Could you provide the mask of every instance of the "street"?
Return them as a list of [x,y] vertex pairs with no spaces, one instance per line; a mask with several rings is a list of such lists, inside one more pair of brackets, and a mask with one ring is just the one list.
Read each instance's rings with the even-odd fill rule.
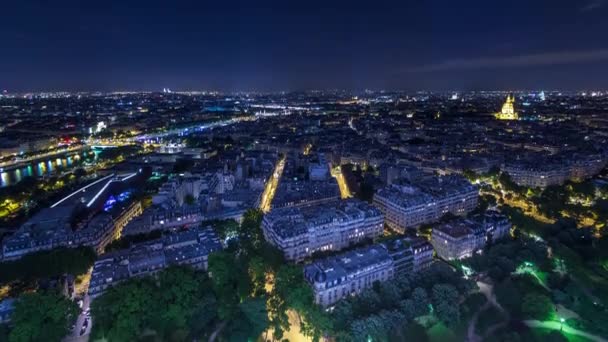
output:
[[[64,340],[64,342],[85,342],[89,340],[89,336],[92,328],[92,319],[90,316],[90,299],[87,294],[83,299],[83,303],[82,308],[79,314],[74,327],[68,336]],[[86,327],[83,326],[87,320],[88,322]]]
[[283,156],[278,162],[272,175],[268,181],[265,189],[262,195],[262,198],[260,202],[260,209],[264,212],[270,211],[271,207],[272,199],[273,199],[280,179],[282,175],[285,163],[285,159]]

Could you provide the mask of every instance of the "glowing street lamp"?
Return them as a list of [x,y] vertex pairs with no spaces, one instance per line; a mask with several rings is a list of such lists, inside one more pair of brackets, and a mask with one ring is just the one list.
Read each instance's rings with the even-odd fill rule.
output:
[[563,325],[565,321],[565,320],[564,318],[560,318],[560,324],[561,322],[560,327],[560,331],[564,330],[563,329]]

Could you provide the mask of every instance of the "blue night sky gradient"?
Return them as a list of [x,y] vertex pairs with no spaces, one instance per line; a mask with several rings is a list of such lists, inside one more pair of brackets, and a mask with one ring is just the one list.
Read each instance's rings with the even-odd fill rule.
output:
[[608,88],[608,0],[565,0],[457,1],[453,0],[375,1],[155,1],[49,1],[15,0],[2,3],[0,14],[0,88],[12,91],[47,90],[157,90],[167,87],[176,90],[295,90],[316,88],[431,90],[517,89],[573,89]]

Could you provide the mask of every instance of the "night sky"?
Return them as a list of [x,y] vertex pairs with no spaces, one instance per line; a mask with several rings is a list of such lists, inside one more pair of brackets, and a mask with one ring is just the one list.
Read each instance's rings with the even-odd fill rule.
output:
[[369,89],[420,90],[543,89],[577,90],[608,87],[608,0],[562,0],[458,1],[454,0],[384,1],[242,1],[110,1],[50,1],[6,0],[0,7],[0,88],[13,91],[64,90],[161,90],[164,86],[176,90],[293,90],[339,88],[356,90]]

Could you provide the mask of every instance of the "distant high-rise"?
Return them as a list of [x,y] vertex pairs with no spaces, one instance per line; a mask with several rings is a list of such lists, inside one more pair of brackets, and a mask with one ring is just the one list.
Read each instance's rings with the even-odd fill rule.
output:
[[545,101],[546,99],[546,97],[544,91],[541,91],[539,95],[540,102],[541,101]]
[[502,107],[501,111],[497,113],[495,113],[495,117],[500,120],[518,120],[519,118],[518,114],[514,109],[514,99],[513,95],[509,95],[506,100]]

